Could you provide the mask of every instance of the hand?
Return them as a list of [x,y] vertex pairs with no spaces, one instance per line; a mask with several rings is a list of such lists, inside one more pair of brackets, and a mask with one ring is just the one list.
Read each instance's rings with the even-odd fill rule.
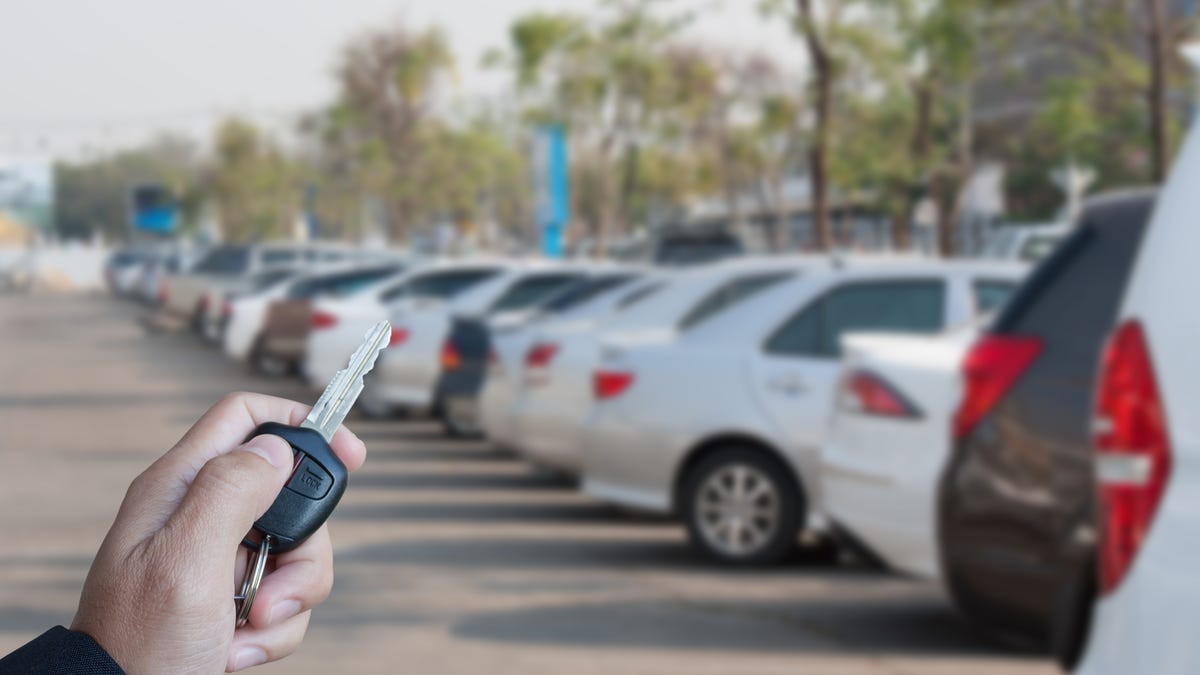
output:
[[[210,409],[174,447],[133,481],[88,574],[72,629],[90,634],[128,673],[195,672],[230,672],[287,656],[300,645],[313,607],[326,599],[332,584],[332,548],[326,525],[298,548],[272,558],[246,625],[235,631],[235,605],[232,597],[239,590],[249,554],[240,543],[256,519],[267,510],[291,473],[293,462],[290,446],[277,436],[260,436],[242,442],[261,422],[276,421],[298,426],[310,408],[288,400],[242,392],[227,396]],[[341,426],[330,445],[350,471],[361,466],[366,456],[363,442]]]

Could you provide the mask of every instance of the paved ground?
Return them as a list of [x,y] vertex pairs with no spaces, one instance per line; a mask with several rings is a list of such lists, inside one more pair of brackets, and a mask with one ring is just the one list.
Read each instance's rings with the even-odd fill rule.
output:
[[[680,529],[666,522],[635,518],[581,497],[570,487],[476,443],[448,442],[428,423],[354,421],[350,424],[368,444],[370,456],[333,520],[338,578],[331,599],[317,611],[304,648],[284,664],[265,668],[263,672],[478,673],[837,673],[1049,674],[1058,672],[1044,660],[1005,652],[978,639],[950,609],[935,587],[859,569],[796,560],[769,571],[733,572],[708,566],[686,550]],[[256,379],[188,335],[148,335],[135,322],[142,309],[103,297],[0,297],[0,622],[0,654],[57,623],[69,623],[86,570],[131,477],[175,441],[209,404],[231,389],[257,390],[307,400],[313,396],[294,383]]]

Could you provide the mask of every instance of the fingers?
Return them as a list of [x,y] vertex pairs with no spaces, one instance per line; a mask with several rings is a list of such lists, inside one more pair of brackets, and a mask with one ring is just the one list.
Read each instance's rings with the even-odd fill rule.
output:
[[196,475],[175,513],[170,516],[161,532],[179,547],[195,550],[196,564],[207,563],[227,574],[232,570],[241,540],[255,522],[269,507],[292,471],[293,463],[291,447],[276,436],[261,435],[232,451],[209,460]]
[[258,628],[267,628],[313,608],[326,599],[332,587],[333,579],[333,568],[332,547],[327,526],[323,526],[301,546],[289,552],[278,555],[275,560],[276,568],[264,578],[250,612],[249,624]]
[[227,672],[233,672],[283,658],[294,652],[302,642],[310,619],[310,612],[306,612],[264,629],[248,626],[237,630],[234,635],[226,668]]
[[[270,421],[299,425],[308,413],[310,407],[285,399],[257,394],[235,393],[224,397],[199,420],[170,451],[148,468],[131,486],[117,522],[136,520],[139,538],[162,527],[178,506],[202,467],[211,460],[239,446],[258,425]],[[365,460],[365,445],[345,427],[339,427],[331,443],[332,448],[350,471],[357,470]]]

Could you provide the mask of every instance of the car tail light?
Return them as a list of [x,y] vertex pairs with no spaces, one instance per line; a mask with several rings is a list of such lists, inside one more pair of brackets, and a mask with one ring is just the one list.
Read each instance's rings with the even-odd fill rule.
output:
[[409,330],[406,328],[392,326],[389,341],[387,347],[397,347],[403,345],[409,337]]
[[204,294],[199,298],[198,303],[198,314],[206,314],[209,308],[210,299],[208,295]]
[[228,318],[232,316],[233,312],[233,306],[231,301],[227,300],[222,304],[221,313],[222,317]]
[[1002,335],[985,335],[974,344],[963,362],[964,391],[962,399],[954,419],[953,436],[956,441],[966,436],[978,423],[1004,396],[1020,377],[1031,365],[1043,347],[1038,338]]
[[535,386],[545,384],[548,379],[547,369],[559,350],[559,346],[555,343],[545,342],[540,342],[532,345],[526,354],[525,359],[526,374],[525,378],[527,384]]
[[156,299],[159,304],[166,305],[169,299],[169,294],[168,285],[165,279],[159,282]]
[[1171,452],[1166,420],[1147,343],[1139,322],[1131,321],[1119,326],[1107,346],[1099,376],[1093,438],[1096,449],[1099,528],[1099,574],[1101,591],[1108,594],[1117,588],[1131,566],[1151,525],[1171,471]]
[[310,325],[312,329],[327,329],[336,326],[338,322],[338,317],[330,312],[319,310],[313,310],[310,316]]
[[879,376],[868,371],[858,370],[849,373],[843,381],[843,390],[842,401],[845,407],[860,413],[879,416],[903,418],[915,418],[920,416],[920,412],[893,387]]
[[598,370],[593,374],[593,390],[596,400],[604,400],[614,398],[624,393],[632,384],[635,378],[633,373],[628,371]]
[[461,355],[453,343],[448,340],[443,343],[440,355],[440,364],[443,369],[451,370],[458,368],[461,364]]

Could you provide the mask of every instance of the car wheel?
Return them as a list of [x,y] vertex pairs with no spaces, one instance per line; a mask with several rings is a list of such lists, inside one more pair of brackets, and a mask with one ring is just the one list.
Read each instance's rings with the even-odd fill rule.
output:
[[681,505],[691,543],[706,554],[724,563],[739,565],[760,565],[778,562],[795,548],[800,525],[803,521],[803,500],[786,467],[763,451],[744,447],[730,447],[711,454],[694,467],[686,477],[681,495]]
[[282,377],[291,373],[292,365],[285,360],[269,355],[263,347],[263,341],[260,337],[255,343],[250,356],[250,366],[255,373],[271,377]]
[[443,405],[437,406],[440,411],[440,418],[445,432],[449,437],[464,439],[477,439],[483,437],[482,430],[473,422],[455,416],[451,406]]

